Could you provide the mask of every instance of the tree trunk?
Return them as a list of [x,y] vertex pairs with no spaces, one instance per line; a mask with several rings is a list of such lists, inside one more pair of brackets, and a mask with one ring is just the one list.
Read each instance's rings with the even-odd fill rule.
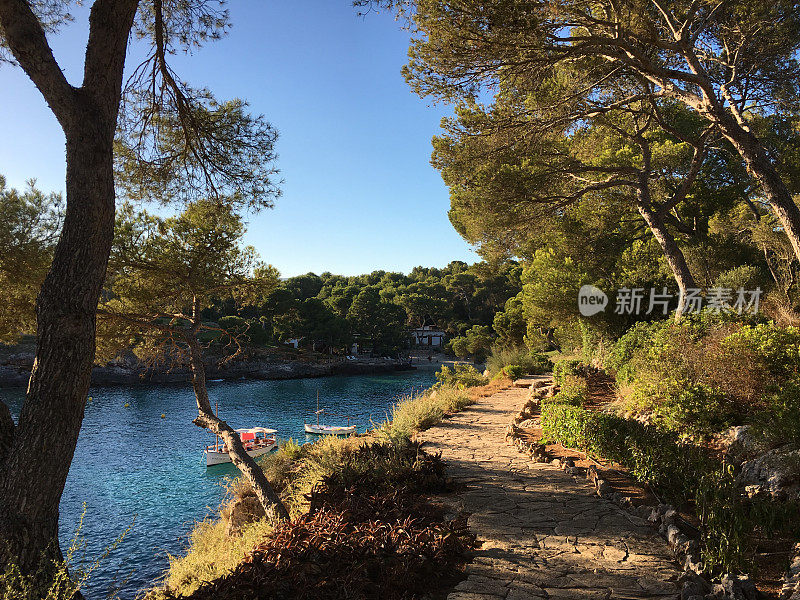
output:
[[113,236],[115,209],[112,144],[115,122],[103,122],[93,108],[84,104],[84,114],[79,116],[73,131],[67,132],[66,214],[61,235],[54,254],[52,265],[37,299],[37,350],[25,400],[13,438],[4,460],[0,457],[0,565],[12,560],[26,573],[36,572],[43,551],[50,558],[61,558],[58,543],[59,504],[81,427],[95,352],[95,312],[104,278]]
[[762,144],[753,133],[739,125],[724,109],[720,109],[720,114],[715,114],[720,123],[723,135],[730,141],[742,158],[749,173],[760,185],[769,204],[782,225],[794,251],[795,256],[800,262],[800,211],[787,187],[769,158]]
[[696,288],[696,284],[682,252],[674,238],[665,227],[663,221],[654,210],[639,202],[638,209],[662,249],[664,255],[672,271],[680,292],[679,301],[676,311],[675,320],[679,320],[685,309],[687,290]]
[[202,358],[202,349],[196,337],[196,328],[199,324],[197,321],[186,339],[189,346],[193,386],[199,414],[193,421],[198,426],[206,429],[222,438],[227,448],[232,461],[251,485],[258,499],[268,516],[281,519],[289,519],[289,513],[279,497],[272,488],[262,469],[258,466],[254,459],[247,454],[239,436],[225,421],[218,418],[213,412],[207,392],[205,370]]

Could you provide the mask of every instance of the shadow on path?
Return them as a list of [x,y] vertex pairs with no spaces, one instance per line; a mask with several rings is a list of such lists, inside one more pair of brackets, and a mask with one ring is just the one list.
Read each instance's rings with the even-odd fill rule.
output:
[[442,451],[449,473],[461,491],[442,499],[456,510],[470,513],[468,524],[480,544],[473,561],[467,567],[467,577],[448,596],[448,600],[521,600],[547,598],[570,600],[595,599],[639,600],[680,598],[676,582],[680,573],[667,544],[644,520],[631,515],[612,503],[597,496],[588,484],[548,464],[534,462],[505,443],[505,429],[526,401],[528,389],[512,388],[478,400],[476,404],[417,436],[429,451]]

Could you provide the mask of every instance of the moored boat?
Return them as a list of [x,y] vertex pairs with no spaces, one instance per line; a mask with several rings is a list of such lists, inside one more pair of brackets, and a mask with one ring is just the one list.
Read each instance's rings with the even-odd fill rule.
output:
[[[241,440],[248,455],[254,458],[268,453],[278,448],[276,436],[277,430],[260,427],[245,429],[239,429],[235,430],[239,435]],[[215,444],[206,447],[205,451],[207,466],[210,466],[232,462],[226,446],[217,438]]]
[[342,415],[338,415],[330,412],[323,408],[319,408],[319,392],[317,392],[317,409],[314,413],[316,417],[316,423],[304,423],[304,428],[306,433],[321,435],[348,435],[356,433],[356,425],[350,425],[350,417],[346,415],[347,425],[327,425],[320,422],[320,417],[325,414],[342,417]]
[[307,433],[324,435],[324,434],[331,435],[348,435],[356,432],[356,425],[342,426],[338,426],[318,424],[313,424],[305,423],[305,430]]

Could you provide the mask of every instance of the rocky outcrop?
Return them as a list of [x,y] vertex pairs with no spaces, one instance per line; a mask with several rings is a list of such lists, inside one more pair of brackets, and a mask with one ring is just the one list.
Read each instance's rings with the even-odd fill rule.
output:
[[743,463],[741,469],[738,480],[750,496],[761,494],[766,494],[778,500],[787,500],[800,499],[800,450],[788,448],[776,448]]

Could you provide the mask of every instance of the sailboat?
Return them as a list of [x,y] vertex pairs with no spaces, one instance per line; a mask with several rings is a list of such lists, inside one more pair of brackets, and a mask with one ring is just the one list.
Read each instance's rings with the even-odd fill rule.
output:
[[356,425],[350,425],[350,416],[347,417],[348,426],[340,425],[329,425],[320,423],[320,416],[327,414],[335,414],[319,408],[319,392],[317,392],[317,408],[314,412],[316,419],[316,423],[305,423],[304,426],[306,433],[322,435],[348,435],[356,432]]

